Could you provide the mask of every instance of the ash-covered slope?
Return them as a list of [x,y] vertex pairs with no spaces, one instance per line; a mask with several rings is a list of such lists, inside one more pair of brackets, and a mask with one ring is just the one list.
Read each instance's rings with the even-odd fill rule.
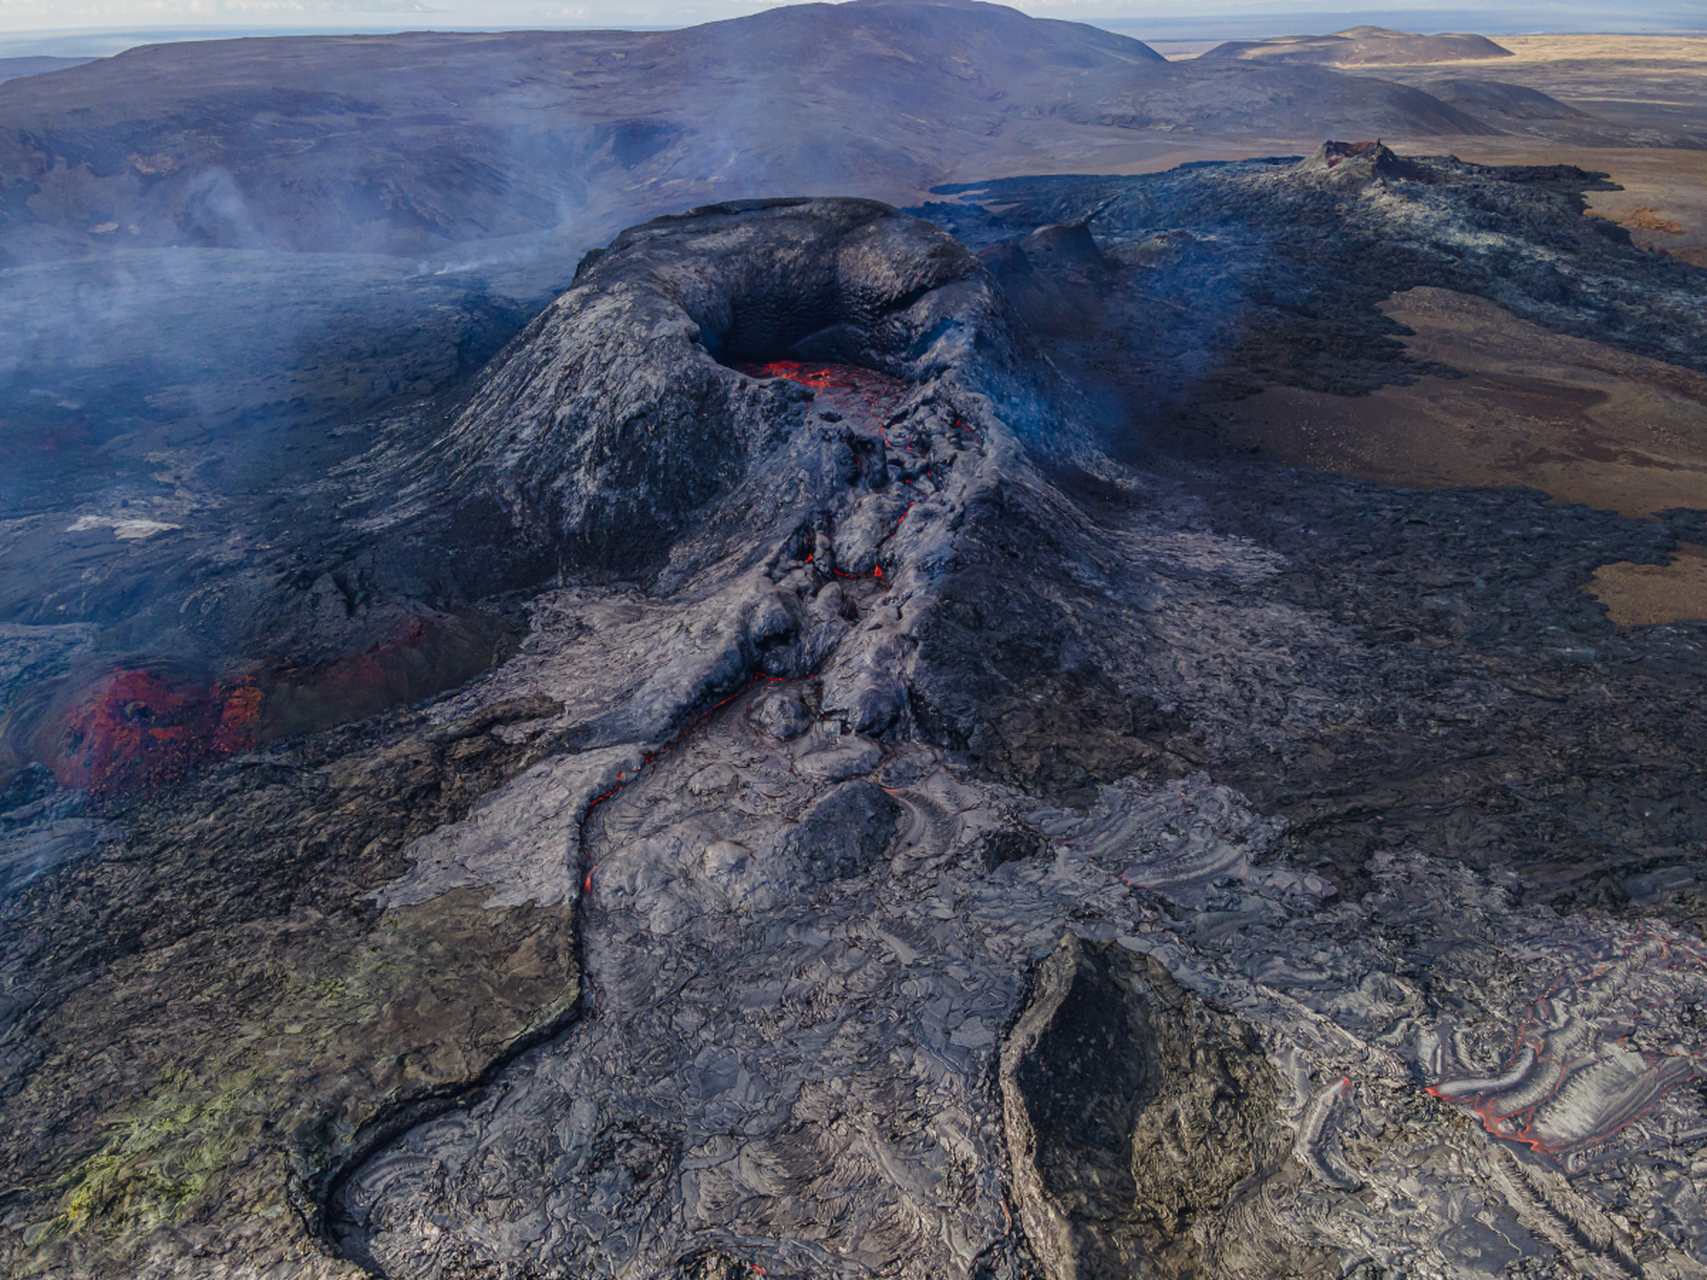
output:
[[[1321,265],[1367,306],[1383,279],[1450,258],[1438,233],[1524,206],[1535,255],[1598,279],[1568,172],[1535,185],[1433,164],[1439,182],[1399,192],[1371,147],[1306,166],[1249,165],[1172,175],[1173,187],[1061,178],[960,211],[1000,276],[942,231],[864,200],[719,205],[625,233],[492,368],[440,440],[396,422],[350,511],[387,574],[424,573],[418,541],[473,578],[547,569],[515,656],[441,702],[251,753],[106,814],[105,848],[4,904],[4,1265],[16,1274],[516,1276],[803,1277],[1339,1276],[1347,1267],[1466,1278],[1551,1269],[1600,1276],[1699,1275],[1706,1208],[1697,1167],[1707,967],[1699,913],[1701,628],[1618,629],[1579,588],[1591,564],[1658,557],[1699,514],[1648,523],[1500,491],[1404,492],[1210,455],[1132,470],[1093,448],[1115,439],[1062,380],[1088,367],[1031,303],[1055,297],[1110,332],[1144,312],[1147,263],[1166,262],[1155,221],[1195,209],[1204,241],[1274,214],[1298,255],[1384,208],[1401,250]],[[1239,276],[1240,243],[1198,269],[1281,314],[1309,273]],[[1488,269],[1515,304],[1541,276]],[[69,820],[47,798],[16,827]],[[1026,223],[1059,207],[1093,228]],[[1343,310],[1301,316],[1331,335]]]
[[1500,80],[1453,76],[1427,80],[1417,87],[1509,135],[1542,137],[1587,147],[1650,146],[1692,147],[1698,145],[1684,134],[1663,137],[1650,130],[1645,134],[1573,106],[1539,89]]

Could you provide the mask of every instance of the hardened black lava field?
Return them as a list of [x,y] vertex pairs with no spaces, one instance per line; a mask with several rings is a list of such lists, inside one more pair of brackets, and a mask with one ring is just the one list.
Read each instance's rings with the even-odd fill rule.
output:
[[[179,587],[206,617],[262,627],[323,663],[215,684],[109,677],[97,702],[43,705],[1,814],[14,892],[4,904],[6,1267],[12,1274],[520,1276],[1695,1275],[1707,1206],[1696,1193],[1707,959],[1701,939],[1702,626],[1618,627],[1582,587],[1601,564],[1661,561],[1680,539],[1707,539],[1699,511],[1628,518],[1517,489],[1401,489],[1273,463],[1190,426],[1251,376],[1347,391],[1425,376],[1376,306],[1415,285],[1480,295],[1519,316],[1688,367],[1700,362],[1702,271],[1639,251],[1580,215],[1591,173],[1492,170],[1331,145],[1313,160],[1192,169],[1150,178],[1011,180],[908,215],[868,200],[764,200],[715,205],[624,231],[463,390],[376,420],[361,458],[298,490],[298,528]],[[483,675],[407,708],[260,733],[270,708],[324,706],[397,669],[443,689],[468,678],[423,658],[474,635]],[[376,618],[445,619],[366,649],[367,666],[334,654]],[[71,800],[47,770],[123,759],[108,788]]]

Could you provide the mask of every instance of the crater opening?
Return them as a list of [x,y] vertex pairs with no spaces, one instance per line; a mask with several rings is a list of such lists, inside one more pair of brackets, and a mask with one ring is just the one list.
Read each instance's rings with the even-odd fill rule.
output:
[[[704,210],[706,226],[719,232],[719,242],[695,253],[692,265],[668,274],[666,293],[697,325],[696,340],[716,362],[747,372],[756,367],[819,388],[829,366],[844,366],[846,379],[859,379],[859,369],[912,383],[919,379],[919,360],[947,313],[967,301],[955,287],[979,275],[975,257],[935,227],[875,202],[859,200],[731,202]],[[722,235],[740,226],[740,239],[724,241]],[[796,378],[791,368],[804,369],[806,378]]]
[[730,366],[746,376],[762,380],[783,379],[812,389],[819,414],[831,420],[849,419],[856,423],[879,428],[897,412],[913,386],[908,381],[863,366],[844,363],[780,360],[732,362]]

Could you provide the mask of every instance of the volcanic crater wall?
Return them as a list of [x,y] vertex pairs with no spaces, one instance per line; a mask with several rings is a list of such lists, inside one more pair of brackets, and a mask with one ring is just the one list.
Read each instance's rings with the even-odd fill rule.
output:
[[572,565],[632,573],[654,566],[709,501],[734,489],[757,456],[802,429],[810,396],[793,383],[747,378],[729,364],[787,358],[859,365],[920,385],[975,362],[1012,366],[1019,337],[988,277],[971,252],[937,228],[872,201],[844,199],[747,201],[712,206],[631,229],[583,262],[574,285],[521,335],[482,380],[443,438],[410,465],[414,480],[372,526],[384,528],[450,521],[450,541],[474,551],[464,587],[475,592],[534,582]]

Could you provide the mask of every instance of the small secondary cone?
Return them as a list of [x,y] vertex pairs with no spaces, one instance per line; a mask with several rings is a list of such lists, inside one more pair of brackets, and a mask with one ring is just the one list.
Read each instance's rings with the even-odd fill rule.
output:
[[1053,224],[1039,228],[1027,235],[1018,250],[1029,260],[1062,260],[1100,267],[1107,266],[1106,260],[1086,224],[1080,221],[1067,224]]
[[1310,156],[1297,165],[1295,171],[1301,174],[1329,175],[1336,181],[1367,181],[1377,178],[1409,178],[1417,176],[1415,168],[1377,140],[1347,142],[1328,139]]

